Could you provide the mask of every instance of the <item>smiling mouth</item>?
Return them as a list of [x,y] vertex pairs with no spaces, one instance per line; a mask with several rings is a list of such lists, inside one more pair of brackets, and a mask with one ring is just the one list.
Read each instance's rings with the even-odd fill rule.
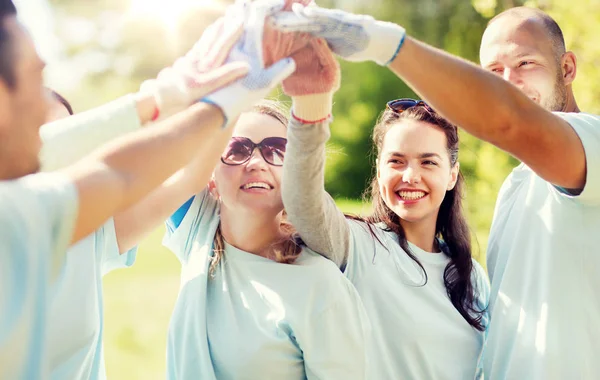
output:
[[243,190],[254,189],[259,189],[272,190],[273,188],[272,186],[266,183],[262,182],[251,182],[239,187]]
[[422,191],[397,191],[396,193],[400,199],[405,200],[417,200],[421,199],[427,195],[428,194]]

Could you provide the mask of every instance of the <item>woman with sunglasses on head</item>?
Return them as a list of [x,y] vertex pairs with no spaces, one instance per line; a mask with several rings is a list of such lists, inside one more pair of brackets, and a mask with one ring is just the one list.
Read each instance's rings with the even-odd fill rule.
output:
[[479,371],[478,360],[482,350],[487,319],[486,308],[489,288],[484,270],[472,259],[469,231],[462,210],[463,179],[459,171],[457,129],[421,101],[406,99],[389,102],[374,130],[373,139],[377,150],[376,173],[371,185],[373,214],[366,218],[346,217],[337,207],[324,188],[325,145],[330,135],[329,128],[332,98],[335,87],[321,86],[338,68],[333,64],[321,64],[319,70],[305,72],[294,85],[284,86],[284,91],[293,99],[293,116],[288,128],[288,143],[283,179],[283,197],[288,217],[307,246],[335,262],[355,286],[366,308],[373,330],[369,348],[374,358],[369,373],[369,379],[473,379]]
[[240,117],[208,187],[190,200],[168,220],[164,244],[176,254],[182,265],[182,277],[179,297],[170,323],[167,356],[168,378],[241,379],[366,379],[366,335],[369,331],[368,322],[361,302],[353,287],[332,262],[306,248],[296,235],[293,227],[287,222],[281,196],[281,175],[286,149],[286,116],[272,103],[262,103]]

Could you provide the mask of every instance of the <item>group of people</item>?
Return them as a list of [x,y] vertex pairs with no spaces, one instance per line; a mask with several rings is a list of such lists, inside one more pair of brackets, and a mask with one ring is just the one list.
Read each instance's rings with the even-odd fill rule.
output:
[[[411,38],[401,26],[342,11],[321,8],[307,0],[239,0],[206,30],[189,52],[141,86],[140,91],[75,116],[68,102],[43,86],[41,61],[10,0],[0,0],[0,14],[0,235],[0,379],[105,379],[102,338],[103,319],[102,276],[112,269],[133,265],[139,240],[166,220],[164,243],[182,263],[180,291],[168,330],[167,379],[594,379],[600,376],[600,363],[593,358],[600,347],[599,253],[592,238],[600,229],[600,117],[580,112],[571,89],[578,68],[574,53],[567,51],[561,29],[549,15],[532,8],[511,8],[491,20],[481,41],[480,67]],[[353,62],[372,61],[388,68],[423,98],[389,100],[372,132],[377,161],[370,189],[373,213],[364,217],[344,215],[324,189],[324,169],[334,95],[342,83],[337,57]],[[465,182],[460,172],[458,127],[523,161],[507,178],[498,197],[487,251],[489,276],[473,258],[469,228],[462,209]],[[292,100],[291,112],[264,97],[280,83]]]

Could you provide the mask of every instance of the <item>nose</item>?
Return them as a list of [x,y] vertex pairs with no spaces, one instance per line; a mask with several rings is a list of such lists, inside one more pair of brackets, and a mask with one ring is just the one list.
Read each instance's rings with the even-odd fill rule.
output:
[[246,170],[250,171],[257,170],[263,171],[267,170],[267,165],[268,165],[262,156],[259,150],[260,149],[255,148],[249,160],[246,165]]
[[402,178],[403,182],[410,184],[418,184],[421,180],[421,176],[419,170],[414,168],[413,166],[408,166],[404,172]]
[[506,68],[503,73],[503,79],[515,85],[519,86],[521,82],[521,80],[520,76],[517,71],[517,70]]

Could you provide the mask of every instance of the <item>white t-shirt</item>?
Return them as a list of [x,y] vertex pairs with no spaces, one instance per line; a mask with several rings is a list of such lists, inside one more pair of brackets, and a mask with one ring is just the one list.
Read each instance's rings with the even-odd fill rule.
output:
[[36,174],[13,181],[1,181],[0,187],[0,379],[45,379],[48,372],[46,342],[46,315],[51,279],[56,275],[64,260],[64,256],[71,239],[77,213],[78,201],[76,188],[68,179],[59,174]]
[[53,283],[48,317],[47,338],[49,362],[52,380],[74,379],[93,380],[106,378],[103,353],[103,303],[102,276],[114,269],[131,266],[135,261],[137,247],[120,255],[114,226],[114,222],[111,218],[107,223],[93,233],[70,248],[67,253],[64,266],[57,280]]
[[[49,361],[52,379],[58,380],[71,379],[81,379],[92,380],[105,378],[102,337],[103,333],[103,313],[102,276],[111,270],[121,267],[131,266],[135,260],[135,248],[126,253],[119,255],[113,219],[69,249],[63,269],[57,281],[53,284],[51,301],[48,319],[48,329]],[[47,171],[54,170],[70,165],[103,144],[142,127],[137,114],[135,98],[129,95],[97,108],[44,125],[39,131],[43,142],[40,158],[43,170]]]
[[218,203],[205,191],[194,198],[182,220],[169,224],[164,242],[178,257],[183,265],[180,292],[169,328],[167,362],[167,379],[287,379],[340,379],[366,379],[366,342],[369,331],[368,319],[356,291],[335,265],[306,248],[293,264],[281,264],[227,245],[223,260],[217,268],[214,278],[210,278],[207,272],[214,238],[219,219]]
[[141,125],[137,112],[135,99],[133,95],[127,95],[104,105],[82,113],[60,119],[44,125],[40,129],[40,136],[43,143],[40,153],[40,160],[43,171],[51,171],[71,165],[103,144],[128,133],[139,129]]
[[[408,246],[427,272],[427,283],[423,285],[425,279],[421,268],[404,252],[399,244],[397,235],[392,232],[387,232],[377,226],[371,226],[382,244],[375,239],[365,223],[352,220],[347,220],[350,227],[350,244],[346,275],[355,286],[367,310],[373,330],[371,348],[376,357],[370,371],[369,379],[413,379],[442,380],[473,379],[478,372],[477,368],[484,341],[484,333],[471,326],[456,309],[449,299],[443,279],[444,271],[450,260],[445,254],[426,252],[412,244]],[[489,284],[484,269],[474,260],[474,282],[478,290],[477,304],[478,310],[484,310],[488,302]],[[488,321],[487,314],[483,314],[484,327]]]
[[596,240],[600,232],[600,118],[594,115],[569,113],[560,115],[573,127],[583,143],[587,162],[587,176],[585,188],[579,196],[572,196],[543,180],[523,163],[511,173],[500,190],[489,240],[488,263],[492,289],[490,302],[491,322],[484,357],[485,377],[491,379],[561,380],[566,379],[597,379],[600,375],[600,361],[597,357],[600,349],[600,249]]

